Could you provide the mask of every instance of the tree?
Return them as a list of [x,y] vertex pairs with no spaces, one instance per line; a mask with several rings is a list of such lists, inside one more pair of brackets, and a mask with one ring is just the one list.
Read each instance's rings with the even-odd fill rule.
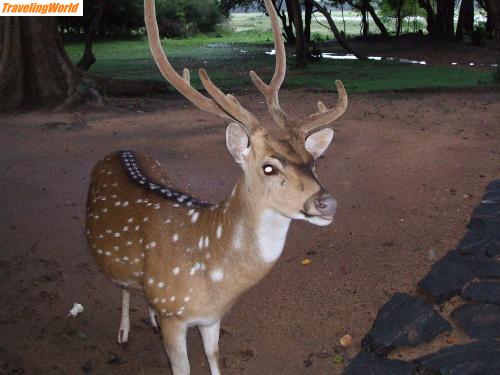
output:
[[101,0],[86,33],[85,45],[84,54],[80,60],[77,64],[79,68],[84,70],[88,70],[92,64],[94,64],[96,60],[92,50],[92,46],[95,38],[99,29],[99,27],[104,11],[108,4],[110,0]]
[[300,0],[291,0],[290,3],[291,8],[287,8],[293,10],[293,19],[296,32],[296,65],[299,67],[304,67],[307,65],[309,52],[308,49],[308,42],[305,37],[302,16],[302,9],[301,5]]
[[358,52],[351,48],[347,41],[342,33],[340,33],[330,13],[327,8],[316,1],[313,1],[314,6],[320,13],[324,15],[336,39],[339,43],[346,51],[355,55],[358,59],[365,60],[367,59],[367,56]]
[[473,31],[474,23],[474,0],[461,0],[461,3],[459,12],[459,16],[457,24],[456,35],[457,40],[463,40],[464,33],[469,35]]
[[81,77],[77,69],[70,61],[64,49],[57,26],[55,17],[0,17],[0,99],[0,110],[12,110],[24,105],[40,105],[52,107],[64,104],[68,105],[80,99],[83,95]]
[[493,24],[495,28],[495,33],[497,48],[497,68],[496,79],[497,83],[500,83],[500,3],[496,0],[485,0],[486,4],[488,8],[491,13]]
[[367,37],[369,33],[368,13],[379,29],[382,35],[387,36],[388,33],[387,29],[377,14],[370,2],[370,0],[346,0],[347,3],[353,8],[357,10],[361,13],[362,17],[362,29],[363,37]]

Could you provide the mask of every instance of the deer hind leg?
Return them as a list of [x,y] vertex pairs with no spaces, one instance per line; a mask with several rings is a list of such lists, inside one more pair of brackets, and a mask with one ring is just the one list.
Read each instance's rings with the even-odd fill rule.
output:
[[171,364],[173,375],[190,375],[190,367],[187,352],[186,336],[187,330],[187,325],[174,318],[167,318],[161,317],[160,322],[161,332],[163,343]]
[[202,337],[204,349],[210,367],[211,375],[220,375],[219,363],[219,348],[218,344],[219,340],[220,324],[220,320],[218,322],[210,326],[199,326],[199,330]]
[[148,305],[148,310],[150,321],[151,324],[154,330],[154,331],[158,332],[159,330],[158,321],[158,317],[154,309],[149,306]]
[[122,302],[121,319],[119,331],[117,340],[119,344],[127,343],[130,329],[130,319],[129,315],[130,299],[130,292],[126,288],[122,288]]

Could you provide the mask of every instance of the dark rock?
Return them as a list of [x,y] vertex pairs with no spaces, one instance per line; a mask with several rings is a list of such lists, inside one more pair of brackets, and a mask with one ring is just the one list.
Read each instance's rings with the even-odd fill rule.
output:
[[487,255],[491,257],[495,257],[500,254],[500,228],[496,229],[476,229],[468,231],[459,243],[457,247],[458,252],[463,255],[467,255],[471,254],[476,255]]
[[480,302],[489,303],[500,305],[500,282],[492,281],[480,281],[471,283],[462,291],[462,296],[467,299]]
[[471,303],[459,307],[451,313],[451,318],[456,321],[461,328],[472,338],[485,339],[500,338],[500,306],[476,303]]
[[473,375],[487,375],[500,374],[500,345],[491,340],[487,342],[475,342],[468,344],[451,346],[440,350],[435,353],[421,357],[414,362],[417,364],[417,369],[424,369],[428,371],[439,371],[440,374]]
[[459,293],[466,284],[473,278],[473,274],[470,265],[467,261],[467,258],[454,250],[450,250],[444,257],[439,260],[432,266],[431,270],[418,284],[419,291],[423,293],[438,304],[448,300]]
[[496,278],[500,279],[500,261],[493,260],[487,256],[483,255],[484,256],[475,256],[470,258],[470,262],[474,275],[479,278],[484,279]]
[[396,293],[387,303],[382,306],[378,313],[371,330],[362,340],[362,347],[366,352],[381,355],[386,355],[397,347],[415,346],[431,340],[442,332],[451,330],[451,325],[438,314],[431,305],[421,299],[402,293]]
[[352,361],[346,369],[343,375],[386,375],[390,374],[405,375],[412,375],[416,374],[415,366],[411,363],[398,360],[392,360],[361,352],[352,360]]

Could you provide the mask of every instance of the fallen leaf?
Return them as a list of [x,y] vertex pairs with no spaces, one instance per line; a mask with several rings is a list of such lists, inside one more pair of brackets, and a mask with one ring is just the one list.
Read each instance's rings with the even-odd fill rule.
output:
[[303,259],[301,263],[303,264],[301,265],[307,265],[311,264],[311,260],[307,258],[306,258],[304,259]]

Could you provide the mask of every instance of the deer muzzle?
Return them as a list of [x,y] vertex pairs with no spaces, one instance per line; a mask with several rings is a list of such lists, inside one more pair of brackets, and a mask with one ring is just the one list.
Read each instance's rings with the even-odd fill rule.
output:
[[327,192],[321,189],[319,192],[313,195],[309,198],[305,202],[303,211],[302,212],[306,218],[306,220],[314,224],[321,225],[328,225],[333,219],[336,213],[337,207],[337,202],[332,195]]

